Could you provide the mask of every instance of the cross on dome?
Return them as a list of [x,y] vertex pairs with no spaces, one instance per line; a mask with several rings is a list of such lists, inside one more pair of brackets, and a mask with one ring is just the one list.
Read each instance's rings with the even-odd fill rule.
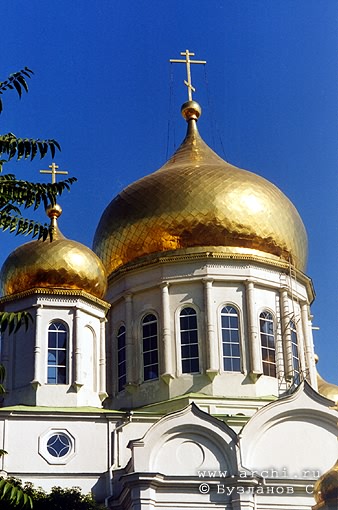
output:
[[52,184],[55,184],[56,182],[56,175],[60,175],[60,174],[64,175],[68,175],[68,171],[58,171],[59,166],[54,163],[54,162],[48,167],[52,170],[40,170],[40,174],[41,173],[51,174],[52,180]]
[[185,56],[185,60],[179,59],[170,59],[171,64],[172,63],[184,63],[186,64],[187,72],[187,80],[184,80],[184,84],[187,86],[188,90],[188,100],[192,102],[192,91],[195,92],[195,89],[192,84],[191,79],[191,75],[190,64],[206,64],[206,61],[198,60],[190,60],[190,56],[195,56],[195,53],[189,52],[188,48],[185,52],[183,52],[179,53],[183,56]]

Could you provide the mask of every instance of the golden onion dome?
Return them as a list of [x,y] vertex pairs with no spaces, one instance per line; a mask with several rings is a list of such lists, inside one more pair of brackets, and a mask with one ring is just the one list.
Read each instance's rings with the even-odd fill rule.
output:
[[337,505],[338,499],[338,460],[333,467],[327,472],[322,475],[316,482],[314,486],[314,498],[317,504],[323,504],[329,502],[335,502]]
[[[323,396],[333,401],[337,404],[338,402],[338,386],[334,384],[328,382],[323,379],[320,375],[318,371],[317,372],[317,377],[318,393],[319,393]],[[317,355],[315,355],[315,360],[317,364],[319,360],[319,359]]]
[[182,113],[188,122],[188,132],[182,144],[168,162],[157,171],[129,185],[113,199],[104,212],[97,228],[94,240],[94,250],[104,263],[108,275],[120,267],[142,257],[149,257],[171,251],[196,247],[212,247],[212,251],[242,255],[249,255],[290,262],[298,269],[304,270],[307,256],[307,235],[299,214],[288,198],[273,184],[260,176],[227,163],[208,147],[197,131],[196,122],[201,112],[199,105],[192,100],[183,105]]
[[57,219],[63,211],[59,205],[47,208],[47,214],[51,220],[53,231],[53,239],[31,241],[15,249],[8,257],[4,263],[1,272],[2,295],[7,296],[36,288],[74,289],[84,291],[98,298],[102,298],[106,292],[107,280],[105,270],[101,261],[92,250],[78,242],[66,239],[60,231],[57,225]]

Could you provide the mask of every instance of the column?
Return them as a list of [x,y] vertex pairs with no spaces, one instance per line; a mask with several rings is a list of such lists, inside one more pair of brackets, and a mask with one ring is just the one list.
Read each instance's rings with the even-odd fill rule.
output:
[[124,297],[125,301],[126,313],[126,361],[127,364],[126,369],[126,388],[129,389],[135,385],[135,358],[133,346],[133,337],[132,333],[133,319],[133,308],[132,293],[127,293]]
[[210,378],[214,378],[218,371],[219,364],[218,359],[218,352],[216,340],[215,329],[214,317],[213,300],[212,290],[213,278],[203,278],[204,290],[205,313],[206,319],[206,331],[207,359],[206,372]]
[[41,356],[41,337],[42,333],[41,329],[42,317],[42,308],[39,306],[36,311],[35,322],[35,334],[34,357],[34,375],[33,380],[31,383],[35,390],[39,386],[45,381],[46,377],[42,375],[42,368],[46,374],[47,372],[47,368]]
[[106,386],[106,365],[105,342],[105,325],[107,321],[105,318],[100,320],[100,324],[99,357],[99,396],[101,400],[107,397]]
[[248,336],[248,341],[250,358],[250,362],[249,366],[250,368],[249,373],[254,383],[262,373],[261,348],[257,325],[258,321],[255,304],[255,291],[254,282],[250,280],[246,280],[246,290],[247,312]]
[[80,339],[81,330],[80,317],[80,310],[76,308],[74,316],[74,329],[73,327],[74,335],[73,339],[74,349],[74,370],[73,385],[77,391],[84,385],[81,383],[82,374],[81,369],[81,361],[82,355]]
[[169,282],[165,282],[161,284],[162,314],[162,353],[163,367],[161,376],[164,381],[169,385],[170,380],[174,378],[173,369],[173,365],[172,361],[173,357],[171,330],[170,304],[169,295]]

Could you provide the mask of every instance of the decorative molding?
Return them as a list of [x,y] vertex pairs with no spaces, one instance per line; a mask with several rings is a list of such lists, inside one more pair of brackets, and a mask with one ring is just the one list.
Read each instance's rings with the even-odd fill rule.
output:
[[83,386],[83,384],[76,381],[74,381],[71,386],[75,391],[77,394]]
[[[262,252],[258,254],[254,253],[236,253],[221,251],[228,247],[219,247],[219,251],[217,251],[218,247],[211,247],[207,250],[208,246],[195,249],[201,251],[194,251],[194,249],[186,250],[178,250],[167,252],[154,253],[127,264],[121,267],[109,275],[108,281],[110,286],[121,276],[125,275],[134,271],[153,266],[166,265],[173,263],[192,262],[190,261],[204,260],[207,267],[220,267],[210,262],[213,260],[219,260],[238,261],[249,262],[244,266],[224,265],[223,268],[230,267],[236,269],[245,267],[249,269],[253,267],[253,263],[258,264],[263,271],[271,273],[274,272],[274,268],[278,269],[285,273],[289,274],[290,266],[289,262],[276,256],[270,256]],[[314,291],[311,279],[303,272],[293,267],[294,274],[297,281],[304,284],[313,301],[314,295]],[[168,276],[166,280],[171,279]]]
[[138,385],[134,383],[127,383],[125,386],[125,390],[130,394],[131,394],[135,393],[136,389],[137,391]]
[[211,381],[213,381],[218,374],[219,373],[218,370],[208,369],[206,371],[206,375],[208,376]]
[[[109,275],[109,281],[118,275],[140,268],[151,265],[162,264],[166,264],[172,262],[178,262],[194,260],[207,259],[242,260],[249,260],[271,265],[277,267],[288,268],[290,263],[276,256],[269,257],[269,254],[261,253],[263,254],[237,253],[232,252],[216,251],[218,247],[209,247],[214,249],[204,251],[201,246],[201,251],[197,252],[184,250],[176,250],[168,252],[158,252],[141,258],[137,260],[124,265]],[[226,247],[220,247],[221,249],[228,248]]]
[[26,291],[14,294],[0,298],[0,304],[22,299],[30,296],[37,295],[51,295],[83,297],[86,301],[90,301],[91,303],[95,303],[106,309],[110,309],[110,304],[86,292],[81,290],[56,288],[45,288],[40,287],[36,288],[33,288]]
[[261,372],[251,371],[248,375],[251,381],[255,384],[257,381],[262,375],[262,373]]
[[161,374],[161,379],[168,385],[170,384],[171,380],[175,379],[174,378],[174,375],[170,373],[163,373],[165,374]]
[[104,392],[99,392],[99,395],[98,393],[100,401],[103,402],[107,397],[108,399],[108,393]]
[[43,384],[41,383],[37,380],[32,380],[31,383],[30,383],[34,391],[37,392],[38,388]]

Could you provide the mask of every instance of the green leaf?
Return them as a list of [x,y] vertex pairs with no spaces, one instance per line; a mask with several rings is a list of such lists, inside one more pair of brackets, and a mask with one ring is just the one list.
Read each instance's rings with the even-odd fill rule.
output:
[[32,323],[33,319],[30,313],[26,311],[20,311],[18,312],[0,312],[0,331],[5,332],[8,328],[8,333],[11,334],[17,332],[21,327],[25,327],[25,330],[27,330],[31,321]]
[[[18,138],[12,133],[8,133],[4,135],[0,135],[0,156],[3,154],[8,154],[8,161],[16,156],[18,160],[24,156],[25,159],[29,158],[34,159],[38,152],[42,159],[50,152],[53,159],[55,155],[55,149],[61,150],[60,144],[56,140],[52,139],[43,140],[30,138]],[[22,150],[22,143],[24,148]]]
[[3,499],[4,498],[9,490],[10,492],[12,488],[12,484],[8,483],[10,482],[5,481],[5,483],[2,489],[1,495]]
[[22,89],[19,82],[16,79],[15,81],[14,79],[13,84],[17,91],[20,98],[21,98],[22,94]]
[[23,141],[19,141],[17,145],[18,149],[18,153],[17,158],[18,160],[22,158],[22,157],[25,153],[25,143]]
[[4,365],[0,364],[0,380],[2,384],[4,380],[5,379],[6,371]]
[[20,83],[27,93],[28,93],[28,86],[26,81],[23,76],[20,76],[20,74],[17,78],[18,82]]
[[[4,81],[0,83],[0,94],[6,91],[15,89],[21,99],[23,89],[28,93],[28,86],[25,78],[30,78],[33,73],[29,68],[25,67],[25,68],[12,74]],[[0,114],[2,111],[2,103],[0,103],[1,107],[0,108]]]

